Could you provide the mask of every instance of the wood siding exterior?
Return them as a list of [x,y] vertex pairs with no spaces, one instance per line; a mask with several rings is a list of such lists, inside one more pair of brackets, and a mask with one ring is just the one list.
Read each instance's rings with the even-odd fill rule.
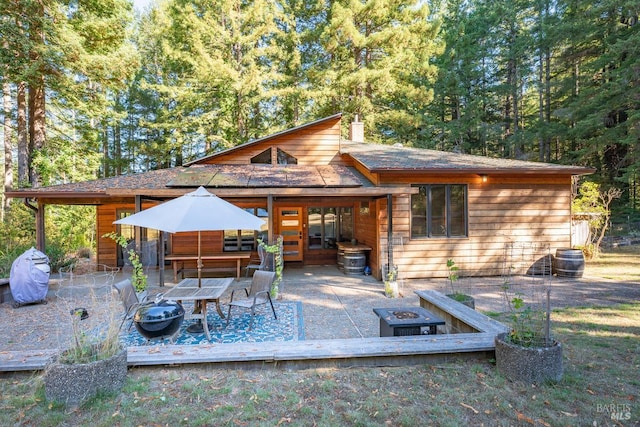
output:
[[[341,117],[333,117],[301,128],[279,134],[202,159],[198,164],[222,164],[237,165],[250,164],[251,158],[271,147],[273,161],[277,147],[296,158],[299,165],[338,165],[354,167],[376,187],[377,194],[359,197],[347,196],[338,188],[320,189],[309,187],[309,194],[292,197],[284,189],[274,189],[274,195],[243,198],[238,194],[227,200],[239,206],[268,208],[268,200],[272,200],[270,218],[271,233],[276,236],[279,232],[274,216],[279,207],[294,206],[302,208],[304,225],[302,265],[336,265],[337,248],[311,249],[308,232],[308,207],[349,207],[353,209],[354,237],[360,243],[371,247],[367,262],[374,276],[381,278],[381,269],[388,261],[388,236],[389,228],[386,187],[396,189],[392,201],[393,263],[398,266],[401,279],[447,277],[446,260],[454,259],[462,276],[491,276],[503,274],[505,263],[505,247],[514,243],[548,244],[552,255],[557,248],[571,247],[571,173],[567,171],[557,174],[522,173],[512,170],[489,174],[487,182],[483,182],[479,174],[452,170],[442,173],[428,169],[384,170],[371,171],[348,154],[340,154]],[[467,186],[467,216],[468,236],[460,238],[411,238],[411,186],[428,184],[463,184]],[[115,230],[114,220],[119,209],[134,209],[133,197],[129,203],[114,197],[112,202],[106,202],[97,207],[97,236]],[[169,249],[172,254],[195,254],[197,246],[197,233],[181,233],[170,236]],[[97,262],[116,266],[116,244],[111,239],[98,238]],[[202,233],[202,254],[222,253],[224,249],[223,232]]]
[[[549,245],[551,255],[555,253],[556,248],[571,247],[570,236],[570,177],[558,177],[554,179],[533,179],[529,182],[515,179],[494,179],[487,183],[468,182],[468,236],[464,238],[429,238],[411,239],[411,218],[410,195],[393,198],[394,264],[398,266],[400,278],[415,278],[446,277],[448,273],[446,265],[448,259],[454,259],[461,276],[494,276],[503,274],[505,265],[505,249],[511,244],[526,244]],[[380,237],[379,250],[381,254],[380,266],[375,266],[379,270],[382,264],[386,264],[387,226],[387,200],[380,200],[378,210]],[[435,183],[462,183],[464,179],[439,179],[424,180],[415,181],[422,184]]]
[[295,132],[279,135],[233,150],[206,159],[198,164],[250,164],[252,158],[272,147],[272,163],[276,164],[275,158],[277,149],[279,148],[297,159],[299,165],[317,165],[342,164],[342,160],[338,153],[341,136],[340,131],[340,118],[310,126]]

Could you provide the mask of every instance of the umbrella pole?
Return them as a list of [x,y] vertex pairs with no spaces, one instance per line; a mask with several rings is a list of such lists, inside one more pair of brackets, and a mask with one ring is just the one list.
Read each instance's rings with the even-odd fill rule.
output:
[[201,287],[201,272],[202,268],[201,249],[201,233],[202,232],[198,231],[198,259],[197,263],[198,277],[198,287]]

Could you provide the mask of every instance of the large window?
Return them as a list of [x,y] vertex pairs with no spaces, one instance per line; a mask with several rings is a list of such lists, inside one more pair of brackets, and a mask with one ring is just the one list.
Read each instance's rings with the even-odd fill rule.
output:
[[467,185],[439,184],[419,185],[419,193],[411,195],[411,207],[412,213],[411,238],[444,237],[467,237]]
[[[158,253],[160,232],[158,230],[149,228],[141,228],[140,260],[143,265],[148,266],[154,266],[158,265]],[[135,249],[135,226],[124,224],[116,224],[116,233],[125,237],[128,243],[126,250],[117,244],[117,260],[118,266],[132,266],[127,253],[129,249]],[[122,219],[134,214],[134,210],[130,209],[118,209],[116,212],[117,219]]]
[[252,230],[224,230],[224,251],[252,251],[257,250],[257,239],[261,239],[267,243],[268,237],[268,210],[261,208],[245,208],[246,211],[263,219],[265,223],[260,231]]
[[336,248],[336,242],[343,241],[350,241],[353,237],[353,209],[349,207],[313,207],[308,209],[308,227],[309,249],[319,249]]

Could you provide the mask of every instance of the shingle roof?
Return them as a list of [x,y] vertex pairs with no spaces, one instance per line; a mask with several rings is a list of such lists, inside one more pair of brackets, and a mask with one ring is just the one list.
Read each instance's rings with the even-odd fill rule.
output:
[[357,143],[349,141],[341,141],[341,152],[349,155],[372,172],[391,171],[421,171],[457,172],[466,171],[473,173],[539,173],[543,174],[550,173],[556,174],[560,173],[576,175],[589,174],[595,171],[591,168],[499,158],[494,158],[426,149],[368,143]]
[[309,189],[325,189],[330,192],[335,188],[351,189],[375,187],[370,181],[352,167],[334,165],[312,166],[290,165],[210,165],[206,164],[150,171],[144,173],[36,188],[17,189],[6,194],[11,197],[100,197],[137,194],[168,196],[179,193],[185,188],[194,188],[201,185],[209,188],[228,189],[288,189],[292,188]]
[[104,194],[109,190],[126,189],[128,190],[141,188],[152,189],[161,189],[166,188],[166,183],[187,168],[181,167],[174,168],[155,170],[137,174],[124,175],[74,183],[54,185],[32,189],[27,188],[14,191],[17,192],[29,192],[36,191],[43,194],[54,193],[85,193]]
[[166,185],[170,187],[188,187],[203,186],[213,188],[233,187],[238,188],[275,188],[296,187],[300,188],[351,187],[358,187],[370,185],[369,181],[352,168],[335,165],[310,166],[294,165],[276,165],[253,164],[249,165],[194,165],[184,170]]

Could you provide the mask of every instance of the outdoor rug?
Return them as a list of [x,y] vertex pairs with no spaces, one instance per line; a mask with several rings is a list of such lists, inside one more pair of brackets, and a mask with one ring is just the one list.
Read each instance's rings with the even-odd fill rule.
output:
[[[211,342],[207,340],[204,332],[198,334],[187,332],[186,328],[197,321],[185,319],[175,339],[174,344],[181,345],[193,345],[217,343],[258,342],[281,341],[293,341],[304,340],[304,326],[301,302],[284,302],[274,301],[274,306],[277,316],[277,321],[273,316],[270,305],[262,305],[256,308],[256,313],[251,331],[248,330],[251,317],[250,310],[233,307],[230,322],[227,328],[225,319],[221,319],[217,313],[213,304],[210,305],[207,313]],[[156,345],[161,342],[169,343],[169,339],[149,341],[139,333],[133,324],[131,330],[121,333],[121,340],[125,346],[133,346]],[[184,308],[187,313],[193,309],[193,305],[185,304]],[[226,317],[228,306],[223,304],[221,308]]]

